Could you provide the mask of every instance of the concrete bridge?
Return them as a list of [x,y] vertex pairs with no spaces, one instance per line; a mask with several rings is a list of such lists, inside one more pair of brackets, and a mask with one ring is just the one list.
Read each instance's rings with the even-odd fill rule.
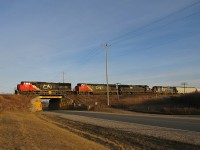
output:
[[38,96],[34,98],[31,100],[31,104],[30,111],[34,112],[38,111],[42,111],[42,99],[48,99],[49,101],[48,109],[52,110],[63,109],[70,109],[68,108],[72,105],[73,101],[72,99],[61,96],[44,95],[43,95],[39,95],[41,96]]

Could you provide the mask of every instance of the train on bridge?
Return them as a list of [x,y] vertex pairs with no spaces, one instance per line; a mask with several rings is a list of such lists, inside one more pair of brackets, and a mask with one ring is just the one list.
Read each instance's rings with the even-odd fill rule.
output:
[[[31,95],[39,95],[43,96],[48,95],[57,96],[62,95],[62,96],[66,95],[75,94],[89,94],[94,95],[101,94],[106,94],[107,92],[107,84],[102,84],[82,83],[78,83],[73,90],[72,85],[71,83],[62,83],[44,82],[26,81],[22,81],[21,83],[17,85],[17,87],[15,91],[16,94]],[[134,85],[114,84],[110,84],[108,85],[109,91],[109,93],[114,95],[115,94],[123,95],[132,94],[155,94],[153,93],[160,94],[182,94],[187,93],[200,92],[200,88],[191,87],[161,86],[154,86],[151,88],[147,85]]]

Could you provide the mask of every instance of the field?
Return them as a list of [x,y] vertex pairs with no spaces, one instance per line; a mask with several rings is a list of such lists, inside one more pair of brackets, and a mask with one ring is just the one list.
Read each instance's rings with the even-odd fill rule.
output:
[[[29,112],[30,104],[30,99],[33,97],[26,97],[17,95],[0,95],[0,149],[72,149],[136,149],[199,149],[200,147],[196,145],[189,144],[157,138],[150,136],[146,136],[118,130],[107,128],[97,126],[74,121],[53,116],[54,115],[46,115],[39,113],[41,112],[33,113]],[[183,96],[168,97],[164,96],[121,96],[119,101],[116,95],[112,95],[110,98],[111,105],[121,109],[111,109],[106,106],[107,101],[105,96],[71,96],[70,99],[76,99],[76,103],[84,103],[91,106],[92,110],[99,111],[105,111],[121,113],[125,112],[125,110],[135,110],[134,106],[142,106],[136,111],[141,111],[145,108],[145,111],[156,113],[167,113],[176,113],[180,111],[169,111],[164,112],[162,108],[173,106],[173,108],[195,108],[195,109],[186,113],[197,113],[196,109],[199,110],[199,94],[195,95]],[[171,105],[168,105],[170,101]]]
[[[144,95],[120,95],[119,97],[116,95],[110,95],[110,107],[119,109],[120,110],[124,110],[140,112],[151,113],[167,114],[172,115],[172,114],[181,115],[193,115],[200,114],[200,93],[191,93],[193,94],[179,95],[158,95],[154,94]],[[100,111],[105,111],[107,108],[107,99],[106,95],[73,95],[69,98],[75,100],[75,102],[83,104],[90,105],[91,106],[91,110]]]
[[179,95],[170,95],[172,96],[164,95],[144,96],[137,96],[133,98],[128,97],[123,99],[120,101],[114,101],[112,105],[112,107],[132,111],[142,112],[149,113],[154,113],[174,115],[193,115],[200,114],[200,93],[191,93],[193,94]]

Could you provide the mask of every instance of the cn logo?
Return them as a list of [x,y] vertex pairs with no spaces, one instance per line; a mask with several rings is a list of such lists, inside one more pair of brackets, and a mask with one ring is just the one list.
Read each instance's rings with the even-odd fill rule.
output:
[[43,87],[43,89],[52,89],[52,85],[46,84],[44,84]]

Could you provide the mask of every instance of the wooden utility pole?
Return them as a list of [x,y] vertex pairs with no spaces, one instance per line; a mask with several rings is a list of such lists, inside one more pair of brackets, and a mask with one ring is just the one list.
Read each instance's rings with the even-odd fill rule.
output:
[[109,106],[110,105],[109,98],[109,91],[108,78],[108,50],[111,45],[107,43],[105,44],[106,52],[106,75],[107,89],[107,105]]
[[182,84],[184,87],[184,95],[185,93],[185,89],[187,84],[188,83],[184,82]]
[[117,94],[118,100],[119,102],[119,87],[120,83],[116,83]]
[[64,71],[63,73],[63,84],[64,82]]

